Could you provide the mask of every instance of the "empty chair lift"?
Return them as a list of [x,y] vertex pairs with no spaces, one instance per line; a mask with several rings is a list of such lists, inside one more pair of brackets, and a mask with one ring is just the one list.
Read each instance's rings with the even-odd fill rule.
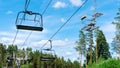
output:
[[[43,29],[43,24],[42,15],[40,13],[36,13],[31,11],[22,11],[17,14],[16,23],[16,28],[18,29],[27,30],[38,31],[42,31]],[[31,19],[30,17],[30,19],[28,18],[27,20],[26,16],[33,16],[35,17]],[[29,23],[26,25],[22,22],[27,21],[29,22],[30,20],[30,23]],[[31,22],[34,22],[35,25],[28,25],[31,24]],[[38,25],[40,26],[35,26]],[[22,16],[22,17],[21,18],[21,16]],[[34,23],[32,23],[32,24],[33,24]]]

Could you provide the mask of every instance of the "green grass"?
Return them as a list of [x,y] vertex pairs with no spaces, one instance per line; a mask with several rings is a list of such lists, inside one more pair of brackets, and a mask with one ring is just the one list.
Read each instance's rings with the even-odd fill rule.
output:
[[120,68],[120,60],[114,59],[109,59],[103,62],[98,64],[98,68]]
[[32,68],[32,64],[24,64],[26,65],[21,65],[21,67],[19,68]]
[[118,59],[109,59],[107,60],[103,60],[99,62],[99,64],[94,63],[90,65],[89,63],[88,68],[120,68],[120,60]]

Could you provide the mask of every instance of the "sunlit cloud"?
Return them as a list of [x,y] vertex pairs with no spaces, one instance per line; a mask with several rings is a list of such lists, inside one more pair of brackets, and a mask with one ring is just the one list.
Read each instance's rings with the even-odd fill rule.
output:
[[83,0],[71,0],[69,1],[73,4],[71,5],[77,6],[81,6],[83,2],[81,1]]
[[[55,46],[64,46],[62,47],[67,46],[74,44],[75,43],[66,39],[64,40],[52,40],[52,45]],[[50,42],[47,40],[43,40],[36,42],[32,42],[31,45],[36,47],[40,47],[46,43],[47,43],[46,46],[50,45]]]
[[73,53],[71,52],[66,52],[66,55],[69,56],[73,55]]
[[5,13],[7,14],[13,14],[13,11],[10,10]]
[[110,22],[105,23],[103,26],[102,25],[100,29],[101,29],[105,35],[106,38],[108,43],[111,44],[115,34],[115,29],[116,31],[115,25],[114,25]]
[[[3,43],[7,45],[9,45],[13,44],[13,38],[5,37],[1,37],[3,38],[0,38],[1,43]],[[14,42],[14,45],[21,45],[19,44],[23,43],[23,41],[18,39]]]
[[55,8],[65,8],[67,6],[66,3],[58,1],[59,2],[57,2],[52,6]]
[[109,32],[115,32],[115,25],[112,24],[112,22],[109,22],[107,23],[102,26],[101,27],[101,28],[103,31],[108,33]]
[[[35,32],[31,33],[31,34],[30,36],[30,31],[28,32],[23,31],[19,31],[16,37],[16,39],[15,37],[16,33],[14,32],[0,32],[0,43],[4,43],[4,44],[8,45],[12,44],[14,39],[15,39],[14,43],[14,45],[16,45],[21,46],[24,42],[24,40],[26,45],[27,44],[29,44],[27,43],[32,41],[33,43],[35,40],[39,40],[45,38],[46,33],[47,35],[47,30],[46,29],[41,33]],[[26,39],[28,37],[29,34],[29,38],[26,40],[28,41],[25,41]],[[39,44],[40,44],[40,43],[39,42]],[[36,45],[37,45],[37,44],[36,43]],[[32,46],[32,45],[31,44],[31,46]]]
[[64,23],[67,21],[63,18],[61,18],[61,22]]
[[93,5],[92,7],[91,5],[90,10],[94,10],[95,9]]

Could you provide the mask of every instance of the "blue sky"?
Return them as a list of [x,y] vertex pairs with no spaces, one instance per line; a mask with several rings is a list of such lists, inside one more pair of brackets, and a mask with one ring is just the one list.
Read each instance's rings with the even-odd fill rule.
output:
[[[44,30],[41,32],[33,32],[30,37],[25,44],[26,45],[22,45],[25,39],[30,32],[31,31],[19,30],[19,31],[18,35],[15,41],[15,44],[18,45],[19,48],[28,47],[32,47],[35,51],[35,49],[40,50],[41,46],[46,43],[46,42],[61,26],[61,25],[65,23],[65,22],[76,10],[84,1],[85,0],[53,0],[52,2],[43,16],[43,21]],[[78,39],[79,34],[79,30],[85,25],[81,20],[80,22],[80,17],[83,15],[87,15],[89,18],[93,13],[93,7],[94,5],[93,0],[88,0],[88,1],[79,11],[76,15],[72,17],[72,18],[52,39],[53,41],[53,48],[56,52],[57,55],[61,57],[62,56],[66,58],[66,59],[69,58],[72,60],[77,60],[78,56],[78,54],[75,50],[74,48],[76,45],[76,43],[75,43],[79,38]],[[0,21],[1,19],[0,26],[0,42],[8,45],[12,43],[14,37],[17,29],[16,28],[15,23],[16,17],[18,12],[23,10],[24,8],[24,4],[25,0],[8,0],[10,1],[4,0],[0,0]],[[97,24],[104,33],[109,44],[111,44],[112,40],[113,36],[114,38],[115,26],[110,23],[113,22],[117,12],[120,5],[120,0],[97,0],[97,10],[95,11],[103,13],[103,16],[99,17],[97,20]],[[47,6],[48,0],[31,0],[31,2],[28,8],[28,10],[31,10],[37,12],[42,13],[46,6]],[[46,46],[47,46],[50,44],[48,43]]]

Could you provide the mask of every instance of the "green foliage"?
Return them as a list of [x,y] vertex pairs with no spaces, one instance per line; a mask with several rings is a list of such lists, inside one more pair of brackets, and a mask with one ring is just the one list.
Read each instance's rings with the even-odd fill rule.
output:
[[84,55],[85,50],[86,40],[85,41],[85,36],[83,32],[84,31],[80,31],[79,37],[79,41],[77,41],[77,46],[75,47],[76,51],[77,51],[81,54],[82,52]]
[[88,62],[87,68],[96,68],[97,64],[96,66],[96,63],[91,63],[93,64],[89,63]]
[[0,63],[0,68],[2,68],[2,65]]
[[110,59],[105,61],[104,61],[98,65],[98,68],[120,68],[120,60],[114,59]]
[[81,68],[79,66],[79,62],[78,61],[74,61],[73,64],[73,68]]
[[18,51],[18,47],[15,45],[9,45],[7,49],[7,50],[10,54],[11,51],[17,52]]
[[26,65],[21,65],[21,67],[19,68],[33,68],[32,65],[33,64],[24,64]]
[[0,44],[0,65],[3,66],[5,62],[5,61],[6,53],[5,55],[6,51],[6,46],[1,43]]
[[101,57],[105,59],[107,59],[111,57],[109,50],[109,46],[103,33],[101,30],[98,30],[96,36],[96,41],[97,45],[96,43],[97,46],[98,58]]
[[[99,64],[94,63],[90,65],[91,64],[88,64],[88,68],[120,68],[120,60],[115,59],[111,59],[105,60],[103,62],[103,58],[102,61],[99,62]],[[99,60],[100,60],[100,59],[99,58]]]
[[93,43],[93,35],[92,31],[89,31],[86,35],[86,40],[88,45],[94,44]]
[[[78,50],[80,57],[80,62],[82,65],[82,61],[81,57],[82,59],[82,55],[86,55],[86,38],[84,32],[81,30],[80,29],[79,36],[79,40],[77,42],[77,46],[75,48],[77,52]],[[80,65],[81,67],[83,66],[81,65]]]
[[[20,68],[80,68],[79,64],[81,64],[77,61],[72,62],[70,59],[66,60],[65,61],[64,57],[60,58],[61,57],[57,57],[57,54],[55,57],[57,58],[53,61],[40,61],[40,57],[41,53],[37,50],[36,51],[32,51],[32,48],[26,48],[28,49],[22,48],[24,49],[18,49],[18,47],[13,45],[9,45],[7,49],[6,46],[2,44],[0,44],[0,56],[1,54],[0,58],[0,68],[1,68],[1,66],[7,66],[5,65],[9,64],[7,65],[12,67],[13,66],[17,68],[17,64],[14,63],[14,61],[10,61],[9,63],[6,62],[6,58],[11,56],[11,53],[12,55],[14,50],[14,54],[15,54],[17,58],[25,58],[25,55],[29,55],[26,57],[31,58],[32,58],[30,62],[30,64],[28,61],[24,60],[22,60],[20,64]],[[51,54],[47,54],[48,55],[46,56],[51,56]],[[4,56],[2,60],[1,57],[1,56]],[[3,65],[3,59],[5,61]],[[43,55],[47,55],[45,54],[43,54]]]
[[[98,64],[97,65],[94,61],[91,65],[90,61],[87,66],[89,68],[98,68],[99,67]],[[105,60],[101,57],[98,59],[99,63],[101,63]]]
[[120,47],[119,49],[120,45],[120,7],[119,10],[115,18],[116,21],[111,23],[113,24],[117,27],[116,28],[115,36],[112,42],[112,48],[116,53],[120,53]]
[[33,60],[33,67],[36,68],[40,68],[40,53],[37,49],[34,53]]
[[66,67],[68,68],[72,68],[73,65],[72,64],[71,60],[69,58],[66,64]]
[[86,49],[87,51],[86,55],[87,53],[86,57],[87,63],[88,65],[89,60],[91,64],[92,63],[93,63],[94,58],[93,60],[94,56],[93,45],[94,41],[93,43],[93,32],[92,31],[88,31],[86,35],[86,40],[87,44],[89,47],[90,48]]

